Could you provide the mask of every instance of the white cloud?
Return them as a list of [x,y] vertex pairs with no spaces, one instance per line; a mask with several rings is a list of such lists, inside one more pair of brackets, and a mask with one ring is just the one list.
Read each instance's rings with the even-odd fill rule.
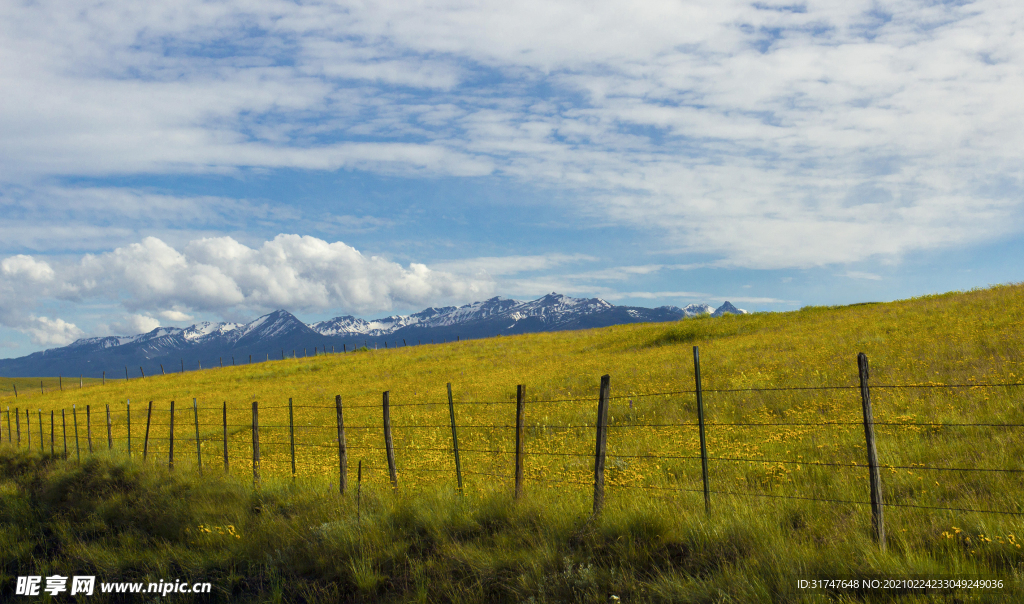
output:
[[[159,325],[158,317],[175,322],[192,319],[186,310],[222,314],[283,308],[295,311],[309,309],[349,312],[373,312],[389,310],[396,305],[428,305],[454,301],[466,302],[482,298],[494,292],[492,280],[458,277],[414,262],[405,267],[384,258],[364,255],[342,242],[331,243],[310,236],[280,235],[253,249],[228,237],[206,238],[190,242],[179,250],[154,237],[101,254],[87,254],[79,260],[59,267],[48,288],[36,290],[35,296],[17,296],[7,279],[0,283],[7,294],[0,302],[8,304],[11,319],[3,324],[17,328],[24,327],[16,318],[18,308],[30,307],[41,299],[53,298],[76,301],[101,300],[117,302],[133,314],[115,327],[127,333],[147,332]],[[6,259],[2,265],[37,270],[38,262],[26,255]],[[46,326],[56,332],[55,323]]]
[[158,316],[166,320],[174,322],[187,322],[193,320],[193,316],[177,310],[165,310],[157,313]]
[[16,328],[28,334],[34,344],[45,346],[53,345],[58,346],[66,345],[81,337],[83,333],[76,325],[66,322],[60,318],[52,319],[45,317],[33,317],[30,323]]
[[38,260],[26,255],[16,255],[16,256],[5,258],[0,264],[0,271],[4,276],[13,280],[24,279],[35,282],[42,282],[51,281],[54,276],[54,272],[47,262]]
[[882,277],[876,274],[867,272],[859,271],[847,271],[843,273],[838,275],[836,275],[853,279],[874,280],[882,280]]

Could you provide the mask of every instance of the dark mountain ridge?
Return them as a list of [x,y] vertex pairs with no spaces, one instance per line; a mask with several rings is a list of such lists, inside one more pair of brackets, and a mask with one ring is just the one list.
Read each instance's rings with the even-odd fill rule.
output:
[[[345,316],[306,325],[286,310],[278,310],[244,324],[203,322],[184,328],[160,327],[144,334],[81,339],[67,346],[34,353],[20,358],[0,360],[0,375],[15,377],[75,375],[121,379],[204,368],[334,352],[350,351],[362,346],[381,348],[547,331],[584,329],[639,322],[663,322],[713,312],[708,305],[690,305],[683,309],[672,306],[649,308],[613,305],[599,298],[581,299],[551,293],[537,300],[523,302],[499,297],[458,307],[429,308],[409,316],[398,315],[371,321]],[[726,302],[714,315],[730,312],[744,312]]]

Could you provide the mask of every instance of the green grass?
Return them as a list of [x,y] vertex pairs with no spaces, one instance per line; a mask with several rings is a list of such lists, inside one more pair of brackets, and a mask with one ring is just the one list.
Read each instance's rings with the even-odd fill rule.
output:
[[[178,578],[170,570],[212,581],[238,598],[256,601],[278,593],[280,601],[608,601],[613,594],[626,601],[887,601],[885,591],[800,592],[798,578],[989,575],[1007,582],[1003,592],[958,594],[964,601],[1014,599],[1021,594],[1023,516],[933,509],[1024,511],[1022,472],[934,471],[922,467],[1024,470],[1024,429],[920,425],[970,423],[1024,424],[1024,387],[879,388],[883,385],[1019,383],[1024,375],[1024,286],[1014,285],[879,304],[806,308],[798,311],[510,337],[283,361],[134,380],[2,401],[4,410],[28,409],[34,453],[24,454],[28,433],[22,422],[22,454],[7,451],[9,471],[4,469],[1,510],[29,510],[34,519],[3,519],[14,531],[0,549],[7,575],[62,564],[104,569],[121,577]],[[785,499],[790,496],[865,503],[868,493],[860,399],[856,389],[757,391],[761,388],[856,386],[858,351],[870,356],[875,421],[880,462],[892,466],[882,473],[885,501],[914,507],[886,507],[889,547],[884,553],[873,543],[869,505]],[[611,374],[613,396],[607,461],[608,505],[603,515],[591,519],[593,428],[599,375]],[[712,517],[704,515],[697,439],[692,360],[692,346],[700,345],[710,456],[755,461],[711,461]],[[338,498],[333,395],[344,397],[350,470],[363,461],[365,498],[358,523],[352,496]],[[526,384],[526,499],[511,503],[515,384]],[[379,406],[383,390],[390,390],[400,486],[397,498],[388,488]],[[60,410],[65,410],[71,459],[76,459],[71,421],[78,420],[82,466],[39,457],[39,417],[43,417],[43,450],[50,451],[49,411],[55,411],[55,451],[63,452]],[[460,442],[468,498],[456,499],[445,382],[452,382],[460,425]],[[260,400],[263,488],[251,491],[250,404]],[[74,514],[40,495],[85,481]],[[291,486],[287,399],[295,400],[298,478]],[[221,479],[221,406],[228,402],[230,479]],[[176,402],[175,474],[166,473],[169,401]],[[192,397],[198,401],[205,475],[196,477]],[[138,460],[149,400],[155,401],[148,462]],[[120,507],[153,519],[140,526],[103,516]],[[134,461],[126,462],[126,400],[131,399]],[[193,544],[198,527],[238,527],[240,538],[212,533]],[[111,406],[114,451],[106,453],[105,406]],[[90,406],[95,459],[87,455],[85,407]],[[922,601],[950,601],[957,593],[905,596]],[[129,477],[95,482],[95,475]]]
[[[677,507],[641,497],[617,501],[596,518],[585,512],[578,499],[539,492],[514,503],[506,493],[492,492],[463,500],[449,489],[405,499],[367,488],[361,495],[358,514],[355,499],[276,479],[255,490],[243,482],[142,467],[100,455],[76,464],[0,448],[0,599],[12,599],[14,580],[18,574],[97,574],[98,580],[156,582],[162,579],[211,582],[215,588],[209,597],[174,596],[176,601],[270,602],[608,602],[613,595],[625,602],[887,601],[892,594],[859,590],[800,591],[797,580],[818,577],[897,577],[989,573],[1000,576],[1009,586],[988,595],[975,592],[966,599],[952,600],[950,591],[904,596],[904,601],[1007,601],[1020,597],[1018,554],[1005,546],[978,558],[957,540],[920,544],[898,536],[887,553],[879,552],[865,529],[834,534],[833,523],[850,521],[849,513],[790,503],[753,506],[720,501],[709,519],[698,506]],[[117,601],[97,594],[89,602]]]

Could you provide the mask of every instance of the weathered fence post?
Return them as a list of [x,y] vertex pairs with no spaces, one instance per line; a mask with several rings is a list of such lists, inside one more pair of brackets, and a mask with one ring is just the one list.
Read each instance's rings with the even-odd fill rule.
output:
[[699,431],[700,451],[701,455],[703,488],[706,514],[710,514],[709,482],[708,473],[708,458],[706,446],[705,431],[705,421],[699,358],[699,347],[693,346],[695,378],[695,390],[697,402]]
[[161,363],[160,365],[161,371],[161,375],[164,376],[165,374],[164,366]]
[[75,438],[76,458],[79,463],[80,461],[80,449],[78,429],[76,405],[73,405],[73,414],[74,432]]
[[523,455],[524,457],[523,442],[524,412],[525,400],[525,385],[517,385],[516,418],[515,443],[515,483],[514,498],[518,499],[522,496],[523,482]]
[[111,422],[109,404],[106,404],[106,423],[108,439],[108,451],[112,450],[112,439]]
[[226,401],[224,401],[222,410],[223,430],[223,457],[225,474],[229,473],[228,441],[227,432],[227,416]]
[[884,525],[882,491],[875,441],[874,426],[868,382],[869,374],[868,359],[864,353],[858,353],[858,364],[864,426],[868,459],[870,487],[870,494],[872,509],[872,522],[877,542],[882,550],[886,550],[886,538]]
[[451,383],[447,383],[447,389],[451,424],[455,462],[458,488],[460,495],[464,495],[460,461],[459,449],[457,436],[456,424],[453,401]]
[[38,414],[39,433],[40,449],[41,453],[44,452],[43,426],[43,420],[40,408],[37,412]]
[[259,487],[259,462],[260,458],[259,435],[258,408],[258,402],[253,400],[252,407],[252,428],[253,450],[253,456],[252,460],[254,488]]
[[105,385],[105,369],[102,373],[101,380],[101,385]]
[[31,451],[31,440],[30,417],[30,410],[26,408],[26,425],[27,445],[27,449]]
[[389,391],[383,392],[383,422],[387,460],[388,464],[390,480],[395,491],[397,491],[398,486],[391,427],[389,401]]
[[140,366],[140,373],[142,378],[143,378],[144,380],[145,376],[144,370],[142,366]]
[[339,465],[339,491],[341,495],[345,494],[347,487],[347,444],[344,426],[342,400],[340,395],[336,395],[336,413]]
[[66,416],[65,411],[66,410],[62,409],[62,428],[63,446],[64,450],[63,459],[66,461],[68,457],[67,439],[66,420]]
[[196,397],[193,400],[193,405],[195,429],[195,437],[197,456],[197,469],[200,475],[202,473],[201,450],[201,445],[199,429],[198,415],[198,411]]
[[59,378],[59,390],[62,391],[63,391],[62,384],[62,375],[60,375]]
[[55,456],[55,434],[54,436],[55,418],[54,412],[55,411],[51,410],[51,456]]
[[127,366],[125,366],[126,382],[129,381],[129,376]]
[[93,452],[91,437],[91,418],[90,405],[87,404],[86,411],[87,435],[87,442],[90,456]]
[[144,441],[143,458],[144,462],[147,458],[148,450],[148,443],[150,431],[152,408],[153,401],[149,401],[148,410],[147,409],[146,427],[144,437]]
[[6,410],[7,414],[8,436],[8,442],[9,444],[13,443],[11,426],[10,409],[8,405]]
[[15,417],[16,439],[17,447],[21,448],[20,447],[21,438],[20,421],[20,409],[16,407],[15,412]]
[[598,411],[596,427],[595,473],[594,490],[594,499],[593,514],[599,514],[603,506],[605,496],[604,489],[604,473],[606,453],[608,407],[610,394],[610,375],[601,376]]
[[171,400],[170,403],[169,439],[169,451],[168,466],[169,470],[174,470],[174,415],[175,401]]
[[130,402],[129,398],[126,403],[126,412],[127,434],[127,451],[129,459],[130,459],[132,455],[131,448],[131,425]]
[[294,440],[294,428],[293,405],[293,399],[289,398],[289,403],[288,407],[289,413],[289,434],[290,446],[291,470],[293,481],[296,476],[295,441]]

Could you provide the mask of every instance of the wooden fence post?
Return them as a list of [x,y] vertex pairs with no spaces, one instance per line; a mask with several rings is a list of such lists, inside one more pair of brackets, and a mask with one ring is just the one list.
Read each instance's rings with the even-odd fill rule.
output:
[[93,452],[91,436],[91,416],[90,405],[87,404],[86,409],[87,436],[87,442],[90,456]]
[[62,384],[62,375],[60,375],[59,378],[59,390],[62,391],[63,391]]
[[125,366],[126,382],[129,381],[129,376],[127,366]]
[[174,413],[175,401],[171,400],[170,403],[169,439],[169,451],[168,466],[169,470],[174,470]]
[[870,487],[870,494],[872,509],[872,521],[876,540],[883,552],[886,548],[886,538],[883,514],[882,489],[875,442],[874,426],[868,382],[869,374],[868,359],[864,353],[858,353],[858,364],[864,426],[868,459]]
[[127,451],[129,459],[132,457],[131,444],[131,426],[130,403],[130,399],[128,399],[126,403],[126,412],[127,434]]
[[705,422],[699,356],[699,347],[695,346],[693,348],[695,375],[695,390],[697,402],[698,413],[699,435],[700,448],[702,468],[702,479],[706,514],[710,515],[710,508],[708,466],[708,460],[705,435]]
[[166,375],[165,372],[164,367],[161,363],[160,365],[161,370],[161,374],[162,376]]
[[30,410],[26,408],[26,425],[27,445],[27,449],[31,451],[31,440],[30,417]]
[[395,491],[397,491],[398,486],[391,427],[389,401],[389,391],[383,392],[383,422],[387,460],[388,464],[390,480]]
[[105,385],[105,369],[102,373],[101,380],[101,385]]
[[458,488],[460,495],[464,495],[460,461],[459,449],[457,437],[456,423],[453,402],[451,383],[447,383],[447,389],[451,424],[456,471]]
[[336,412],[339,464],[339,491],[341,495],[345,494],[347,487],[347,444],[344,426],[342,400],[340,395],[336,395]]
[[55,434],[54,436],[55,418],[54,412],[55,411],[51,410],[51,456],[55,456]]
[[610,394],[610,375],[601,376],[598,411],[596,427],[595,473],[594,492],[594,502],[593,511],[594,515],[599,514],[604,504],[604,473],[606,453],[608,407]]
[[198,415],[198,411],[196,397],[193,400],[194,421],[195,427],[195,437],[197,456],[197,467],[199,474],[202,474],[201,449],[201,445],[199,429]]
[[68,457],[67,439],[66,420],[66,416],[65,411],[66,410],[62,409],[62,428],[63,446],[64,450],[63,459],[66,461]]
[[140,373],[142,378],[143,378],[144,380],[145,376],[144,370],[142,366],[140,366]]
[[362,465],[362,460],[358,461],[357,476],[357,522],[361,521],[360,520],[360,515],[361,493],[361,477],[362,473],[361,469]]
[[17,442],[17,447],[20,448],[21,437],[20,422],[20,409],[16,407],[15,412],[15,423]]
[[148,444],[150,429],[151,422],[152,408],[153,401],[149,401],[148,410],[147,409],[146,427],[144,437],[143,460],[145,461],[147,457],[148,451]]
[[289,435],[290,445],[291,467],[292,478],[295,479],[296,475],[296,465],[295,450],[294,429],[293,404],[293,399],[289,398],[289,403],[288,407],[289,415]]
[[80,464],[80,449],[78,429],[76,405],[73,405],[73,413],[74,433],[75,437],[76,459]]
[[109,404],[106,404],[106,423],[108,439],[108,451],[112,450],[112,437],[111,424]]
[[44,452],[43,425],[43,420],[41,412],[41,409],[38,409],[39,438],[40,444],[40,449],[41,453]]
[[225,474],[229,473],[228,441],[227,430],[227,417],[226,400],[223,404],[222,418],[223,422],[223,457]]
[[260,479],[259,474],[260,451],[259,442],[258,402],[253,400],[252,407],[252,428],[253,450],[253,460],[252,458],[254,488],[258,488]]
[[516,418],[515,445],[515,482],[514,499],[521,499],[523,486],[523,458],[524,454],[523,445],[523,438],[525,395],[525,385],[517,385]]
[[[8,445],[13,443],[11,427],[10,414],[10,409],[8,405],[6,410],[7,414],[8,436]],[[0,426],[0,434],[2,434],[2,426]]]

